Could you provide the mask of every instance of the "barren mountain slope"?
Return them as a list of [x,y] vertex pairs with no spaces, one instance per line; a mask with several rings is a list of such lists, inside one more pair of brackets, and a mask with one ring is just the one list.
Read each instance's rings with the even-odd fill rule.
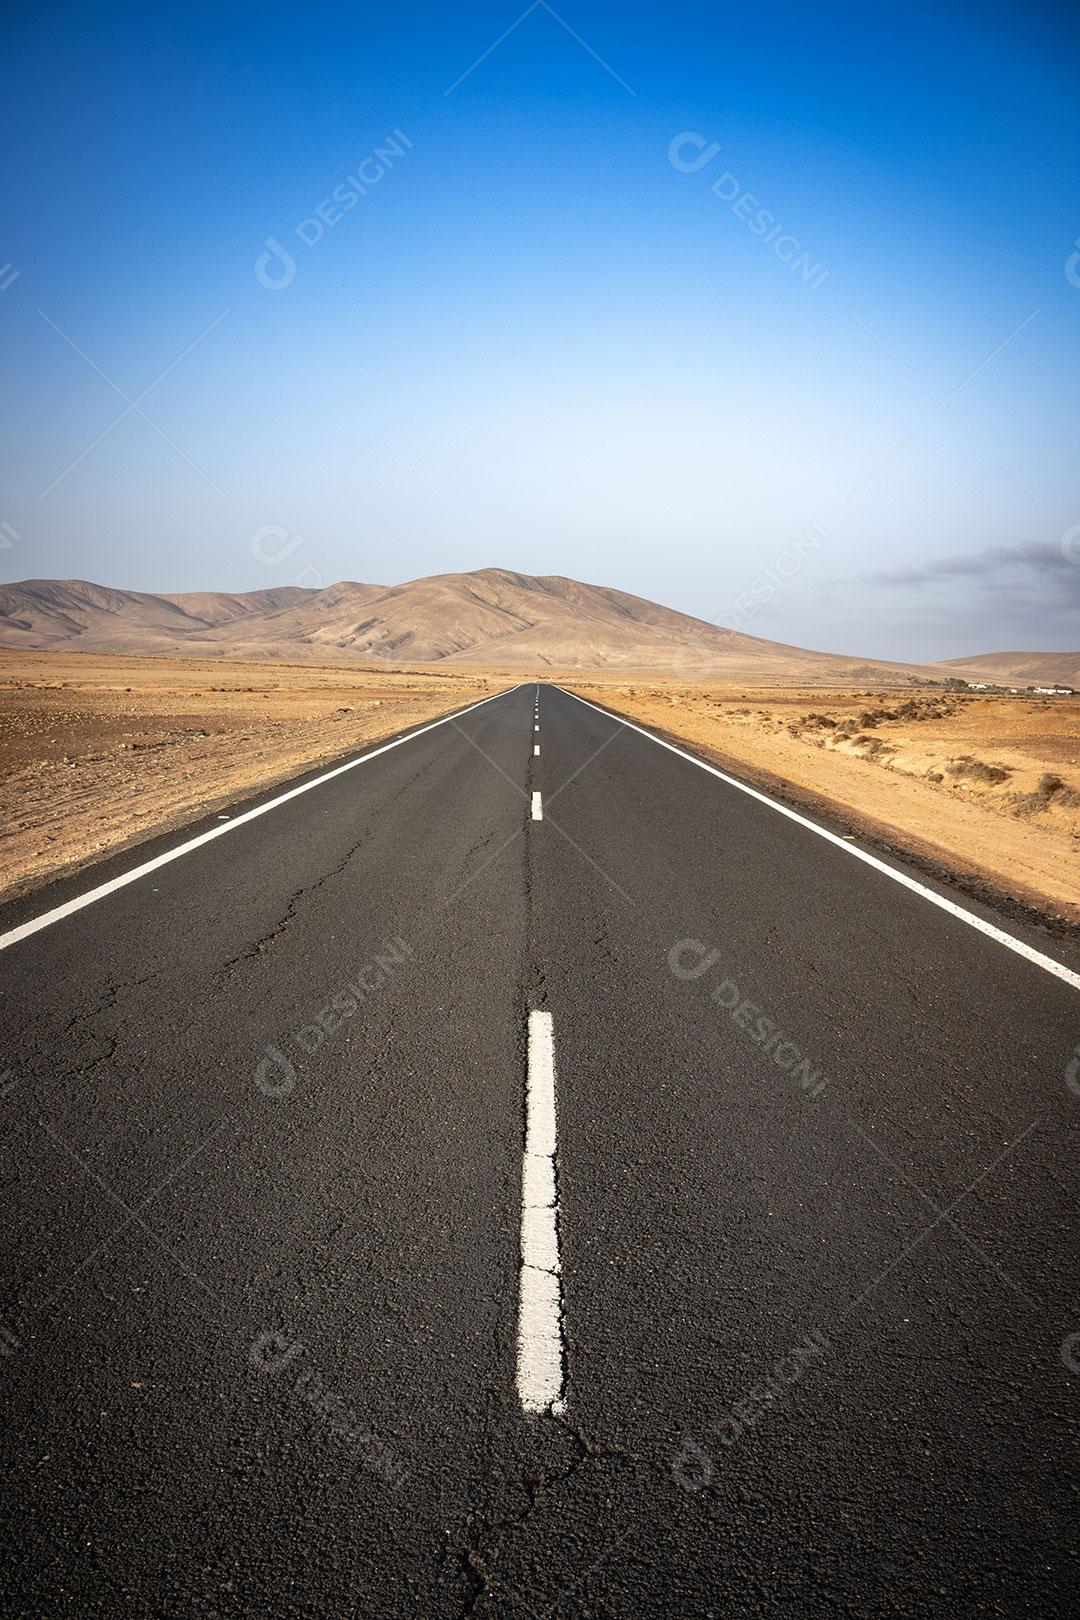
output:
[[558,576],[530,576],[496,567],[439,575],[390,586],[343,581],[317,591],[291,586],[245,593],[194,592],[159,595],[113,589],[86,582],[33,580],[0,588],[0,648],[39,650],[53,648],[147,656],[172,654],[335,663],[380,660],[481,666],[526,673],[611,669],[660,673],[681,679],[845,684],[966,673],[973,678],[1080,682],[1067,674],[1080,659],[1073,655],[1000,654],[1002,660],[1036,661],[1039,671],[1006,676],[993,669],[995,654],[947,665],[923,667],[816,652],[728,630],[631,594]]
[[950,674],[976,681],[988,681],[1004,685],[1064,685],[1080,690],[1080,652],[1057,653],[1012,651],[977,655],[943,661],[941,667]]

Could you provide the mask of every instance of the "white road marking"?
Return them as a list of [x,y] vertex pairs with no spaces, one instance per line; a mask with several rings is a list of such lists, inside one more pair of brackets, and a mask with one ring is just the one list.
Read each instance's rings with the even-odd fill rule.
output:
[[534,728],[534,732],[539,732],[539,725],[535,723]]
[[543,819],[541,796],[539,790],[532,793],[531,809],[532,819],[538,821]]
[[968,925],[1080,991],[1080,975],[936,892],[857,846],[756,789],[658,736],[641,726],[603,709],[571,692],[565,692],[569,696],[645,737],[807,829]]
[[534,756],[539,756],[540,752],[540,744],[534,744],[533,752]]
[[463,717],[468,713],[519,688],[512,688],[445,716],[332,769],[255,807],[136,867],[19,926],[0,936],[0,951],[69,916],[190,852],[267,813],[287,802],[429,731]]
[[528,1019],[528,1065],[526,1107],[526,1128],[522,1175],[521,1259],[516,1389],[527,1413],[562,1412],[564,1354],[559,1242],[559,1212],[555,1178],[556,1122],[553,1018],[550,1012],[531,1010]]

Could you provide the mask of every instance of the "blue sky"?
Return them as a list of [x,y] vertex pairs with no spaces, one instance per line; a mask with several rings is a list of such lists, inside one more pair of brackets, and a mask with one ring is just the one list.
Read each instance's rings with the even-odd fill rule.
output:
[[[1080,349],[1079,29],[1064,5],[640,7],[561,1],[558,6],[352,7],[77,5],[22,6],[6,22],[1,260],[19,273],[0,293],[6,421],[0,563],[5,577],[77,576],[145,590],[246,589],[349,578],[382,582],[494,564],[618,586],[759,635],[843,651],[909,657],[1075,645],[1080,621],[1080,501],[1076,380]],[[285,285],[266,285],[255,272],[270,240],[291,256]]]

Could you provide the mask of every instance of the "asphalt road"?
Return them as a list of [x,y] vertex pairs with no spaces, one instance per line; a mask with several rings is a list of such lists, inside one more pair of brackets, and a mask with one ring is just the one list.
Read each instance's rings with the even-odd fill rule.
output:
[[[5,1390],[0,1607],[5,1615],[636,1616],[1075,1615],[1080,1587],[1077,1521],[1080,1442],[1080,990],[841,847],[556,688],[523,686],[249,819],[2,949],[5,1172],[0,1368]],[[557,1246],[553,1316],[519,1321],[526,1109],[539,1107],[527,1041],[529,1010],[548,1012],[555,1057]],[[187,842],[190,831],[131,853],[0,915],[2,936]],[[532,1334],[556,1334],[556,1408],[526,1411]],[[1076,955],[963,899],[960,905],[1076,972]]]

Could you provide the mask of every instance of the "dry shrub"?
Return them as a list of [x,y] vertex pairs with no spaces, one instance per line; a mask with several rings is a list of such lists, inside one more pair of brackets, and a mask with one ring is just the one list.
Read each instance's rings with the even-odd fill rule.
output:
[[1040,813],[1049,809],[1051,801],[1049,797],[1036,791],[1010,795],[1008,801],[1012,806],[1012,813],[1016,816],[1028,816]]
[[995,785],[1007,781],[1013,768],[997,764],[988,764],[969,755],[964,755],[948,761],[946,765],[946,772],[951,776],[989,785]]

